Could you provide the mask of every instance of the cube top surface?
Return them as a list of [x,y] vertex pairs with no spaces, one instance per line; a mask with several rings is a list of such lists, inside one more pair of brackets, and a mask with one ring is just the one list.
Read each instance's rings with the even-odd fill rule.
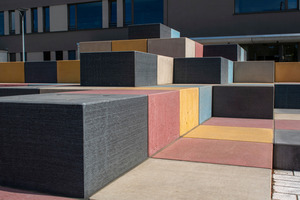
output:
[[275,130],[275,144],[295,145],[299,146],[300,144],[300,131],[298,130]]

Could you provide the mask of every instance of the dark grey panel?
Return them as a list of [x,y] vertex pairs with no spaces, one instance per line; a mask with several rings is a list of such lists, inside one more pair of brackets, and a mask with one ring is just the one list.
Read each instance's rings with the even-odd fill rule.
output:
[[34,94],[38,94],[40,93],[40,89],[38,88],[28,88],[25,86],[23,87],[0,87],[0,97],[8,96],[25,95]]
[[273,107],[274,103],[273,91],[273,87],[265,87],[261,86],[257,87],[253,86],[213,86],[213,117],[221,117],[244,118],[272,119],[273,119]]
[[275,108],[281,108],[296,109],[300,109],[300,84],[275,84]]
[[233,61],[239,61],[241,60],[240,55],[241,57],[239,50],[239,45],[233,44],[229,44],[227,45],[204,45],[203,54],[204,57],[223,57]]
[[174,73],[173,80],[174,84],[213,84],[228,83],[229,77],[230,76],[228,70],[228,63],[225,59],[221,58],[174,58]]
[[93,193],[113,180],[142,162],[147,158],[147,115],[147,96],[121,95],[86,95],[64,94],[45,94],[43,95],[31,95],[0,98],[0,184],[14,187],[79,198],[89,198]]
[[144,25],[134,25],[128,26],[128,39],[138,39],[157,38],[171,38],[171,28],[166,26],[162,24],[148,24]]
[[104,52],[100,53],[81,53],[81,85],[84,86],[148,86],[157,84],[157,60],[156,55],[138,52]]
[[57,63],[55,62],[49,61],[47,62],[25,62],[25,82],[28,83],[57,83]]

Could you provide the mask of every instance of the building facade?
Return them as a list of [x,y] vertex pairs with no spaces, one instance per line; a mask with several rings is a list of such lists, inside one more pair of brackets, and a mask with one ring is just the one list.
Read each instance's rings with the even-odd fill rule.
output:
[[[212,0],[208,1],[200,0],[103,0],[99,1],[85,0],[54,0],[50,1],[42,0],[1,0],[0,5],[0,49],[8,51],[10,61],[22,61],[22,19],[18,10],[22,8],[27,10],[24,18],[25,24],[25,36],[26,56],[28,61],[57,60],[77,59],[77,43],[84,41],[111,40],[127,39],[127,26],[133,24],[162,23],[181,32],[181,36],[190,37],[203,43],[239,43],[248,50],[248,58],[255,60],[299,61],[298,48],[300,40],[300,25],[300,19],[299,0]],[[255,42],[255,38],[262,37],[265,39]]]

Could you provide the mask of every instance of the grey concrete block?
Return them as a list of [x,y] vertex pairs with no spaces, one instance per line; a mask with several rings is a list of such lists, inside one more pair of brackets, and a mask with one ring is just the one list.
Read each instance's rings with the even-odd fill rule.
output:
[[157,38],[171,38],[171,28],[163,24],[145,24],[143,25],[132,25],[128,26],[128,39],[138,39]]
[[29,87],[23,86],[21,87],[0,87],[0,97],[8,96],[25,95],[34,94],[38,94],[40,93],[40,89],[37,87]]
[[275,66],[275,62],[273,61],[249,61],[247,62],[234,62],[234,82],[239,83],[273,83],[274,81]]
[[273,119],[274,91],[273,93],[274,86],[232,86],[213,86],[213,117],[220,117],[243,118],[248,118],[269,119]]
[[300,152],[300,131],[296,130],[275,130],[274,146],[274,150],[273,157],[274,155],[273,164],[274,168],[278,169],[289,170],[300,170],[300,156],[299,158]]
[[0,175],[0,184],[2,185],[79,198],[88,198],[95,192],[142,162],[147,158],[147,114],[147,96],[119,95],[89,95],[67,94],[42,94],[8,97],[0,97]]
[[57,63],[53,61],[48,61],[46,62],[25,62],[25,82],[28,83],[57,83]]
[[146,53],[131,51],[133,52],[113,52],[91,53],[85,53],[81,54],[80,64],[81,66],[81,85],[84,86],[146,86],[157,85],[157,55],[150,54]]
[[176,84],[219,84],[232,83],[233,75],[233,65],[232,61],[220,57],[218,58],[174,58],[174,78],[173,83]]
[[8,52],[3,50],[0,50],[0,62],[7,62],[8,60]]
[[223,57],[233,61],[243,61],[247,60],[247,52],[237,44],[227,44],[225,45],[204,45],[204,51],[203,53],[204,57]]
[[296,109],[300,109],[300,84],[298,84],[294,83],[296,84],[275,84],[275,108],[279,108]]

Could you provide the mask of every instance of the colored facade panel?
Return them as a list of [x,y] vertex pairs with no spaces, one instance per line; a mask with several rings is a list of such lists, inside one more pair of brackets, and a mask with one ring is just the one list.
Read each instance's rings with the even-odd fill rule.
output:
[[275,81],[278,82],[300,82],[300,63],[298,62],[288,62],[286,63],[282,62],[278,62],[277,64],[276,62]]
[[141,39],[137,40],[126,40],[112,41],[112,51],[138,51],[147,53],[148,51],[147,39]]
[[57,61],[57,82],[60,83],[80,83],[80,61]]
[[22,62],[13,62],[9,63],[0,63],[0,82],[5,83],[24,83],[25,81],[24,63]]

